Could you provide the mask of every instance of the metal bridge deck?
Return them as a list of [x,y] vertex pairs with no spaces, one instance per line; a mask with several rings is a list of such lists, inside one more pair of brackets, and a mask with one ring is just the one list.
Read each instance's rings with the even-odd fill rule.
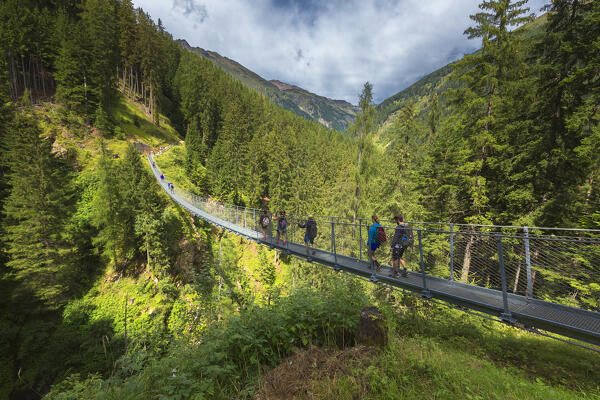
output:
[[152,169],[159,183],[172,199],[190,212],[212,224],[287,253],[354,274],[365,277],[397,287],[416,292],[463,307],[485,313],[502,319],[508,322],[517,323],[529,328],[541,329],[600,346],[600,313],[535,299],[528,299],[524,296],[508,293],[508,303],[510,314],[508,319],[504,312],[502,291],[490,289],[427,275],[424,281],[422,273],[409,271],[408,277],[393,278],[389,276],[390,268],[384,266],[379,273],[369,269],[370,263],[315,248],[315,255],[307,254],[304,244],[292,243],[288,242],[286,246],[279,244],[271,236],[262,241],[262,234],[251,229],[234,224],[207,212],[194,205],[192,201],[178,191],[170,191],[164,181],[160,179],[160,172],[157,167]]

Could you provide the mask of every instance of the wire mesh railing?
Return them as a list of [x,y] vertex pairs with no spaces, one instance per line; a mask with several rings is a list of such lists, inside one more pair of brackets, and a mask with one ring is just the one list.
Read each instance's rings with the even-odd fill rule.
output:
[[[429,276],[500,291],[503,295],[514,294],[592,311],[600,312],[600,230],[552,228],[533,228],[523,227],[409,222],[405,226],[413,232],[414,242],[405,252],[403,258],[411,271]],[[369,225],[366,219],[357,219],[355,223],[351,218],[339,217],[313,216],[318,229],[313,246],[321,251],[368,262],[367,243]],[[154,165],[154,173],[166,191],[178,196],[197,208],[230,224],[255,232],[254,238],[262,239],[263,232],[259,220],[263,210],[227,204],[192,194],[178,188],[169,188],[167,178],[160,180],[160,170]],[[301,228],[309,217],[305,215],[287,215],[286,241],[304,246],[306,228]],[[389,238],[374,254],[383,265],[391,265],[390,243],[396,224],[386,220],[381,222]],[[277,221],[270,215],[271,223],[263,231],[271,239],[277,236]]]

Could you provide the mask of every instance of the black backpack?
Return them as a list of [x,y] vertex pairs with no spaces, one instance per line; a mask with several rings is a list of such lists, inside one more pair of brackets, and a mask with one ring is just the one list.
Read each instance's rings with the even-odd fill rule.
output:
[[316,237],[317,233],[317,226],[316,221],[312,220],[308,220],[307,223],[307,231],[309,238],[313,239]]
[[404,234],[402,240],[402,246],[406,248],[412,246],[414,243],[412,228],[405,226],[404,229]]
[[284,230],[287,226],[287,221],[285,217],[280,217],[278,221],[278,227],[280,230]]

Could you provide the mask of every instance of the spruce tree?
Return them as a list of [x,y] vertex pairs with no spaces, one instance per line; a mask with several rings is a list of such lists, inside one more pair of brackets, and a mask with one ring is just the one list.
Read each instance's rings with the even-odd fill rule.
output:
[[124,251],[123,246],[124,241],[123,238],[126,234],[127,229],[124,225],[129,219],[124,204],[126,200],[121,191],[122,184],[119,175],[119,170],[117,165],[108,152],[103,141],[101,144],[101,155],[98,163],[97,172],[99,180],[97,190],[94,197],[94,223],[99,232],[94,244],[102,246],[104,255],[108,257],[115,267],[119,267],[119,262],[124,260],[127,256]]
[[451,120],[451,130],[447,134],[459,136],[453,140],[465,140],[464,144],[453,146],[453,151],[468,152],[460,155],[461,164],[457,166],[466,179],[465,184],[458,187],[461,192],[452,195],[461,200],[460,208],[454,211],[462,213],[464,222],[479,223],[489,223],[493,217],[489,183],[498,181],[500,173],[496,170],[499,144],[501,140],[497,120],[500,113],[499,107],[507,93],[507,84],[517,56],[514,34],[508,29],[529,21],[532,17],[527,15],[528,9],[523,7],[526,1],[499,0],[495,1],[483,1],[478,7],[483,11],[469,17],[477,24],[464,31],[469,38],[482,38],[482,50],[466,56],[455,65],[453,75],[462,82],[463,87],[452,92],[451,104],[456,107]]
[[41,130],[32,118],[18,114],[10,127],[5,149],[5,162],[10,171],[7,176],[10,192],[5,205],[5,225],[9,259],[7,266],[15,280],[19,282],[18,294],[22,296],[31,296],[42,301],[49,306],[54,307],[63,303],[70,293],[68,280],[72,278],[70,261],[71,247],[64,241],[64,230],[66,221],[72,210],[72,198],[70,176],[67,166],[51,154],[51,141],[41,137]]
[[355,127],[358,138],[358,152],[357,165],[355,175],[355,190],[353,202],[353,221],[356,223],[360,206],[361,190],[361,176],[364,162],[363,158],[363,154],[367,145],[367,141],[370,133],[373,127],[375,114],[372,102],[372,85],[368,82],[366,82],[359,97],[359,105],[360,113],[356,116]]

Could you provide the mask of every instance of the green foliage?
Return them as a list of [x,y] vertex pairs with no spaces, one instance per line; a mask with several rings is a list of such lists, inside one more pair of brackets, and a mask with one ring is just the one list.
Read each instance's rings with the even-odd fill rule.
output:
[[38,299],[50,306],[57,306],[63,302],[69,291],[68,287],[71,278],[71,250],[64,238],[63,231],[72,206],[71,178],[66,165],[51,154],[51,141],[41,137],[40,129],[36,122],[28,116],[18,115],[11,125],[4,149],[4,158],[3,163],[10,171],[7,177],[11,190],[4,206],[9,260],[7,266],[19,284],[21,301]]
[[214,399],[229,398],[248,384],[255,382],[263,365],[273,366],[299,346],[310,344],[345,346],[353,342],[360,310],[367,300],[343,285],[337,284],[322,292],[309,289],[301,289],[273,306],[266,308],[253,308],[243,312],[238,316],[233,316],[222,326],[211,331],[201,345],[188,344],[174,348],[171,357],[152,361],[135,375],[105,381],[102,386],[94,376],[83,381],[74,375],[51,391],[46,398],[68,398],[82,392],[93,398],[144,398],[148,396],[179,398],[209,398]]
[[107,135],[111,135],[113,130],[112,124],[109,119],[107,114],[104,109],[101,103],[97,108],[95,113],[94,120],[94,125],[102,134]]

